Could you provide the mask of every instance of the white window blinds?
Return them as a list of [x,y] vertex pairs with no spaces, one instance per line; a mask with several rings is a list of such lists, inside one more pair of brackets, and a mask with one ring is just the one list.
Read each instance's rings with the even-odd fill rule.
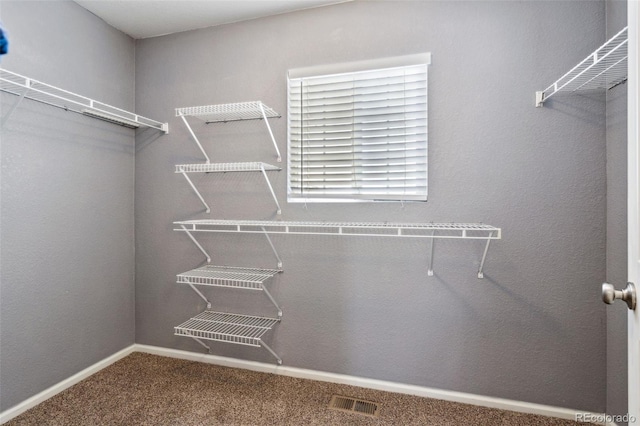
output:
[[411,200],[426,201],[427,194],[427,63],[309,77],[289,78],[288,96],[289,144],[288,201]]

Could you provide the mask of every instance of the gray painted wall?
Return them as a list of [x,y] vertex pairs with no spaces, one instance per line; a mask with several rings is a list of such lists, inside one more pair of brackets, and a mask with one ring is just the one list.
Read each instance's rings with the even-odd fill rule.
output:
[[[434,277],[427,277],[428,242],[397,239],[273,236],[286,270],[276,279],[272,291],[284,309],[283,321],[266,340],[283,358],[285,365],[600,412],[606,410],[606,312],[598,294],[606,273],[606,199],[605,94],[558,97],[541,109],[534,108],[534,92],[546,87],[605,40],[605,2],[356,2],[144,40],[136,41],[136,111],[171,123],[171,134],[154,144],[152,136],[139,135],[136,140],[136,342],[199,352],[203,349],[193,341],[173,335],[173,327],[206,307],[190,288],[175,284],[175,275],[202,264],[205,259],[185,235],[172,231],[172,221],[192,218],[279,219],[260,175],[237,174],[193,176],[214,211],[208,216],[182,177],[173,173],[175,164],[203,161],[197,148],[175,115],[173,108],[260,99],[286,116],[286,71],[293,68],[430,51],[434,55],[429,77],[429,202],[414,204],[286,204],[286,171],[271,176],[283,209],[282,220],[422,221],[484,222],[503,228],[504,238],[491,247],[483,281],[474,277],[483,246],[480,242],[437,241]],[[214,161],[276,161],[262,122],[194,125]],[[201,235],[201,241],[211,250],[214,264],[273,267],[276,263],[265,240],[258,235]],[[211,288],[214,309],[262,315],[276,314],[264,295]],[[265,350],[213,343],[213,353],[273,363]],[[286,152],[286,117],[272,122],[281,152]]]
[[[0,411],[5,410],[129,345],[134,342],[134,240],[133,226],[134,132],[130,130],[25,99],[2,130],[1,220],[0,349]],[[0,2],[0,17],[10,38],[10,54],[2,57],[1,67],[122,108],[134,109],[134,42],[71,1],[42,2],[4,1]],[[3,114],[16,101],[16,97],[4,93],[0,98]]]
[[[607,267],[606,273],[607,281],[619,288],[624,286],[627,280],[627,131],[627,86],[623,84],[607,91],[607,130],[606,134],[607,146]],[[607,328],[607,413],[622,415],[628,412],[627,382],[627,310],[625,305],[607,307]],[[613,36],[627,24],[627,14],[626,1],[610,0],[607,4],[606,14],[607,18],[607,38]]]

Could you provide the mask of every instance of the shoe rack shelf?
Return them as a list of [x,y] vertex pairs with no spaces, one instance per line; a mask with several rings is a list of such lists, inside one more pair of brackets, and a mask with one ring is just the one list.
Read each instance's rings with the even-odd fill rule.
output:
[[206,309],[205,311],[175,327],[175,334],[192,338],[206,348],[211,349],[202,340],[216,341],[265,348],[276,358],[278,364],[282,364],[281,358],[262,340],[262,336],[280,322],[280,318],[268,318],[211,311]]
[[188,284],[207,304],[207,308],[211,308],[211,304],[207,297],[195,286],[201,286],[224,287],[251,290],[263,291],[265,294],[278,310],[278,316],[282,317],[282,312],[276,301],[269,292],[266,286],[266,282],[271,280],[277,274],[283,271],[271,269],[247,268],[206,265],[177,275],[177,283]]

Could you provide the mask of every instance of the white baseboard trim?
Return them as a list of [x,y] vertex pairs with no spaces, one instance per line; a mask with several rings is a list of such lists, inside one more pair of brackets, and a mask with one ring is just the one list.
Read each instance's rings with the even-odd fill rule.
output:
[[524,413],[561,418],[575,421],[578,414],[587,415],[591,418],[605,418],[603,413],[587,413],[583,411],[520,401],[506,399],[438,389],[374,379],[365,378],[286,366],[282,366],[198,353],[146,345],[136,344],[134,349],[139,352],[230,367],[270,373],[293,377],[333,383],[350,385],[391,392],[469,404],[473,405],[507,410]]
[[136,345],[132,345],[100,361],[71,376],[18,404],[0,413],[0,424],[3,424],[33,407],[48,399],[79,382],[132,353],[136,350]]
[[[571,420],[576,420],[578,414],[587,415],[592,418],[605,418],[605,414],[587,413],[582,411],[540,404],[438,389],[374,379],[363,378],[341,374],[270,364],[166,348],[147,345],[134,344],[83,370],[5,411],[0,414],[0,425],[5,423],[24,412],[134,352],[139,352],[168,357],[212,364],[222,366],[275,374],[297,378],[350,385],[385,391],[418,396],[524,413],[554,417]],[[615,426],[615,423],[604,423],[608,426]]]

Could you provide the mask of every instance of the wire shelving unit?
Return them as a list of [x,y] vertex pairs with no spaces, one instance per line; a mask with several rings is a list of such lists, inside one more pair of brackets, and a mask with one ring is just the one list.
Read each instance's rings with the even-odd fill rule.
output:
[[404,223],[368,222],[266,221],[240,220],[190,220],[174,222],[174,230],[185,232],[192,241],[210,262],[211,258],[207,252],[194,236],[193,232],[234,233],[253,233],[264,234],[278,261],[278,268],[282,268],[282,262],[268,234],[356,236],[380,237],[425,238],[431,239],[431,253],[429,262],[428,275],[433,275],[433,247],[435,239],[452,239],[485,240],[486,243],[478,271],[478,278],[484,278],[483,269],[491,240],[501,239],[501,229],[490,225],[479,223]]
[[627,80],[627,62],[628,28],[625,27],[605,43],[556,81],[544,90],[536,92],[536,107],[542,107],[545,101],[558,93],[565,92],[574,92],[584,90],[609,89]]
[[[177,283],[189,285],[194,292],[206,302],[208,309],[175,328],[175,335],[190,337],[211,352],[211,348],[203,341],[209,340],[265,348],[276,358],[278,364],[282,364],[281,358],[262,340],[262,336],[281,320],[282,311],[266,286],[283,269],[267,269],[208,265],[177,274]],[[213,163],[195,133],[187,118],[191,117],[203,121],[207,124],[260,119],[264,121],[277,155],[277,161],[281,162],[281,156],[268,119],[280,116],[271,108],[259,101],[177,108],[176,116],[181,118],[205,159],[205,163],[176,165],[175,173],[182,174],[205,207],[207,212],[212,211],[188,175],[194,173],[258,172],[263,175],[277,208],[277,213],[281,215],[281,208],[267,174],[270,171],[281,171],[280,167],[261,162]],[[204,287],[223,287],[263,292],[277,309],[277,318],[269,318],[211,311],[211,302],[200,289]],[[206,251],[188,230],[189,237],[204,254]],[[211,258],[207,255],[207,262],[211,263]]]
[[258,162],[240,162],[238,163],[210,163],[186,164],[176,165],[175,173],[182,174],[205,207],[207,214],[211,211],[210,207],[193,182],[189,177],[187,173],[210,173],[243,172],[261,172],[272,196],[277,208],[277,214],[281,214],[281,208],[266,172],[269,171],[280,171],[281,168],[266,163]]
[[173,328],[176,335],[190,337],[206,348],[210,353],[211,349],[203,340],[216,341],[265,348],[277,359],[278,364],[282,364],[281,358],[262,340],[262,336],[281,320],[277,318],[269,318],[211,311],[207,310]]
[[14,111],[25,98],[59,108],[130,128],[149,127],[168,133],[168,123],[164,123],[100,102],[19,74],[0,68],[0,91],[18,96],[18,100],[2,118],[1,124],[4,125]]
[[277,155],[277,161],[281,162],[281,156],[268,120],[273,117],[280,117],[273,109],[267,106],[260,101],[178,108],[176,108],[176,116],[180,117],[205,158],[205,164],[184,164],[176,166],[176,173],[182,174],[205,207],[207,213],[210,213],[211,209],[186,173],[207,172],[261,172],[266,182],[277,209],[277,214],[281,214],[281,208],[266,171],[281,171],[279,167],[260,162],[218,163],[213,163],[203,147],[186,117],[193,117],[208,123],[223,123],[234,121],[260,119],[264,120]]
[[273,269],[248,268],[206,265],[177,275],[177,283],[188,284],[207,304],[207,308],[211,308],[211,303],[207,298],[196,286],[203,286],[224,287],[242,289],[263,291],[278,311],[278,317],[282,317],[282,311],[278,304],[267,289],[265,283],[282,271]]

